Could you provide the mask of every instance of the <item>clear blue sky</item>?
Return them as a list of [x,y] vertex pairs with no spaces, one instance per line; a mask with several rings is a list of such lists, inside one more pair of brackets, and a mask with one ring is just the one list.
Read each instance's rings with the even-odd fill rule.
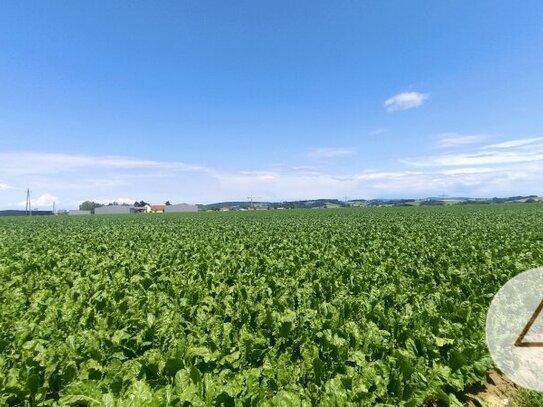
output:
[[415,1],[274,1],[97,1],[4,1],[0,7],[0,207],[17,207],[24,199],[23,191],[28,185],[42,208],[56,200],[60,206],[75,207],[81,199],[210,202],[256,196],[271,200],[348,196],[354,198],[421,196],[441,194],[484,195],[543,193],[543,185],[534,174],[543,170],[543,7],[542,1]]

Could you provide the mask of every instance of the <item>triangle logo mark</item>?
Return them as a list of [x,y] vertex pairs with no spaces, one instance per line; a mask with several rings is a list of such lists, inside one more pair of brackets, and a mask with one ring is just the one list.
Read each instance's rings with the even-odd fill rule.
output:
[[543,347],[543,342],[528,342],[524,340],[526,336],[530,330],[532,326],[543,310],[543,299],[538,306],[528,322],[516,340],[513,346],[520,347]]

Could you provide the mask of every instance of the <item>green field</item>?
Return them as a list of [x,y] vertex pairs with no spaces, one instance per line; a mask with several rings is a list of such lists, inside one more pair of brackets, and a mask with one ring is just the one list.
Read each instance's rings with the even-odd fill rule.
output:
[[0,218],[0,405],[87,405],[91,406],[158,405],[308,405],[312,404],[418,406],[433,399],[453,404],[469,385],[482,382],[491,364],[484,342],[484,324],[488,304],[501,285],[518,272],[543,265],[543,205],[519,204],[515,205],[350,209],[76,217]]

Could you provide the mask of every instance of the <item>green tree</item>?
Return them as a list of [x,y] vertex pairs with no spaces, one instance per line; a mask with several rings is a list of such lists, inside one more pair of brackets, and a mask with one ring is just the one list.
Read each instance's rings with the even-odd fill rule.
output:
[[91,211],[95,209],[96,208],[103,206],[102,204],[91,201],[84,201],[79,205],[79,209],[82,210],[89,210]]

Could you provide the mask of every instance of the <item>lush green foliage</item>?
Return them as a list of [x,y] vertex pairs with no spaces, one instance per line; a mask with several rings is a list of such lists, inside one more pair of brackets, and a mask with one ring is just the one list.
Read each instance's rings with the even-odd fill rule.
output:
[[543,394],[535,391],[529,391],[524,389],[520,389],[517,393],[514,401],[516,406],[525,407],[539,407],[543,406]]
[[484,343],[484,323],[487,306],[498,288],[514,274],[543,264],[543,208],[539,205],[506,205],[502,206],[393,208],[209,213],[150,216],[143,215],[0,219],[0,404],[73,405],[229,405],[235,401],[241,405],[285,405],[336,404],[417,406],[432,399],[455,404],[455,395],[471,384],[480,382],[491,365]]

